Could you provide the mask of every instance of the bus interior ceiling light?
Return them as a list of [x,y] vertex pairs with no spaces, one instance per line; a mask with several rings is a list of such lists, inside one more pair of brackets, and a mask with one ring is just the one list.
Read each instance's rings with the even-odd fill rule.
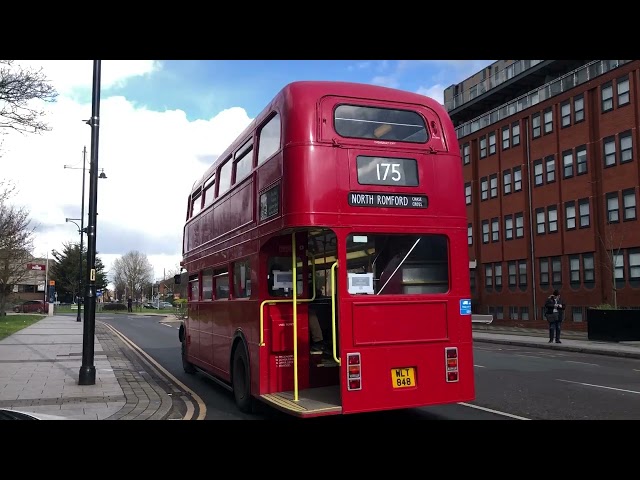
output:
[[387,124],[383,124],[375,129],[374,131],[374,135],[377,139],[381,137],[387,133],[392,129],[391,125]]

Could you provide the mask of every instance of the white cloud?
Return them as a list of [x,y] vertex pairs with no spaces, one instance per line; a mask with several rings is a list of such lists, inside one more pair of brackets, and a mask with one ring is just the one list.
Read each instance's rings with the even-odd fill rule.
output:
[[[37,69],[42,68],[48,80],[52,82],[60,94],[67,94],[74,88],[80,87],[91,88],[93,80],[93,60],[45,60],[39,61],[31,60],[29,61],[16,61],[20,65]],[[129,78],[152,73],[161,68],[161,62],[154,60],[101,60],[101,89],[117,86],[122,86]]]
[[[145,253],[154,267],[156,278],[161,278],[164,270],[174,269],[180,260],[182,236],[188,194],[193,184],[223,150],[251,121],[244,109],[237,107],[223,111],[209,120],[189,121],[182,110],[158,112],[134,105],[123,96],[102,98],[100,109],[98,169],[104,169],[107,179],[98,181],[97,212],[97,250],[108,271],[116,258],[130,250],[138,250]],[[34,254],[43,256],[52,249],[61,249],[63,242],[77,242],[80,236],[75,225],[65,222],[65,218],[80,218],[80,204],[82,193],[82,148],[87,146],[87,168],[85,186],[85,227],[87,223],[90,191],[89,161],[91,154],[91,128],[82,121],[91,116],[91,104],[77,102],[62,93],[56,103],[47,106],[48,112],[47,121],[53,130],[36,136],[7,133],[0,156],[0,178],[13,180],[19,191],[13,202],[29,207],[34,224],[38,225]],[[103,62],[103,74],[113,83],[145,70],[131,65],[107,75],[107,65]],[[73,66],[53,85],[61,91],[60,85],[80,85],[85,83],[74,77],[80,72]],[[91,62],[87,78],[91,81]],[[63,73],[63,68],[50,78]],[[65,164],[77,169],[64,169]]]
[[437,84],[430,87],[425,87],[421,86],[417,91],[417,93],[431,98],[437,101],[444,106],[444,91],[445,87],[439,84]]

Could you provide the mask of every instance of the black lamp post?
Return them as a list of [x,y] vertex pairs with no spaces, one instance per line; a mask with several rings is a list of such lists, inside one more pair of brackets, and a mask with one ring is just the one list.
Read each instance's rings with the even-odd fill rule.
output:
[[89,200],[89,222],[87,228],[88,243],[87,262],[87,279],[84,300],[85,304],[83,334],[83,344],[82,363],[79,373],[79,385],[94,385],[96,372],[94,360],[95,313],[96,305],[96,252],[98,163],[99,123],[101,64],[101,60],[93,60],[93,69],[92,114],[90,121],[91,130],[91,154]]

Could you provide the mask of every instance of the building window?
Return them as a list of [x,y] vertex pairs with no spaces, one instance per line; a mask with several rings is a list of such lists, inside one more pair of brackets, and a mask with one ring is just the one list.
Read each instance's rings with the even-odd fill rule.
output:
[[570,279],[570,283],[574,286],[579,285],[580,281],[580,266],[579,257],[576,255],[572,255],[569,257]]
[[483,201],[488,199],[488,182],[487,177],[482,177],[481,180],[481,200]]
[[555,160],[554,156],[549,156],[545,158],[546,170],[546,181],[547,183],[551,183],[555,181]]
[[482,232],[483,244],[488,244],[489,242],[489,221],[487,220],[483,220],[482,223]]
[[517,320],[519,319],[518,314],[518,307],[512,306],[510,307],[509,308],[509,313],[510,317],[508,317],[512,320]]
[[553,233],[558,231],[558,222],[557,207],[554,205],[547,208],[548,231],[549,233]]
[[512,261],[508,262],[508,282],[509,286],[511,286],[515,287],[517,284],[517,268],[516,263],[515,261]]
[[545,135],[552,132],[553,130],[553,115],[552,108],[550,107],[544,111],[544,131]]
[[539,186],[543,185],[543,169],[542,160],[538,160],[534,162],[534,182],[536,187]]
[[541,135],[541,122],[540,113],[535,113],[537,114],[532,115],[532,135],[534,139],[540,137]]
[[487,155],[487,141],[486,136],[484,136],[480,138],[480,158],[485,158]]
[[468,245],[472,245],[473,243],[473,229],[472,224],[468,224]]
[[528,307],[520,307],[520,314],[521,320],[525,321],[529,320],[529,311]]
[[524,236],[524,218],[522,213],[519,213],[515,215],[516,232],[516,238],[523,238]]
[[628,251],[629,259],[629,281],[640,281],[640,249],[631,249]]
[[601,100],[602,113],[608,112],[613,109],[613,88],[611,82],[610,82],[602,86],[601,91]]
[[493,279],[492,264],[485,264],[485,287],[490,288],[494,287],[493,286]]
[[573,177],[574,173],[573,150],[568,150],[563,152],[562,157],[563,155],[563,175],[564,179],[567,179]]
[[624,214],[624,221],[633,220],[637,219],[636,206],[636,201],[635,188],[631,188],[622,191]]
[[504,306],[496,306],[496,318],[497,320],[501,320],[504,318],[503,307]]
[[466,183],[465,186],[465,197],[466,205],[471,205],[472,201],[472,190],[471,183]]
[[492,155],[496,153],[496,134],[497,133],[493,132],[488,135],[489,140],[489,155]]
[[468,143],[463,145],[463,164],[466,165],[470,163],[470,146]]
[[509,149],[510,145],[510,128],[508,125],[502,128],[502,146],[503,150],[505,150]]
[[552,257],[551,261],[552,273],[552,279],[554,287],[559,287],[562,283],[562,268],[561,257]]
[[493,174],[489,176],[490,180],[490,197],[495,199],[498,195],[498,185],[497,174]]
[[580,228],[586,228],[590,226],[590,214],[589,199],[588,198],[584,199],[580,199],[578,203],[579,204],[580,224]]
[[498,242],[499,240],[499,218],[495,217],[497,218],[492,218],[491,224],[492,236],[492,242]]
[[583,321],[583,307],[572,307],[572,318],[573,322],[577,322],[579,323]]
[[522,174],[521,167],[515,167],[513,170],[514,188],[514,192],[521,191],[522,189]]
[[619,135],[620,149],[620,164],[632,161],[633,157],[632,152],[632,133],[629,129],[629,131],[624,132]]
[[527,285],[527,265],[525,260],[519,260],[518,263],[518,280],[520,288],[528,286]]
[[630,100],[629,91],[629,80],[628,75],[617,80],[617,103],[618,107],[628,104]]
[[607,218],[608,223],[619,223],[619,211],[618,192],[612,192],[606,194],[606,198]]
[[615,166],[616,162],[616,150],[615,137],[611,136],[603,139],[604,159],[604,163],[605,167]]
[[519,122],[514,122],[512,125],[512,146],[516,146],[519,145],[520,141],[520,126]]
[[503,191],[504,195],[507,195],[511,193],[512,184],[511,183],[511,171],[506,169],[503,173]]
[[540,272],[540,285],[545,286],[549,284],[549,262],[547,258],[541,258],[539,262]]
[[565,203],[565,212],[566,226],[566,230],[572,230],[576,228],[576,216],[575,201],[570,201]]
[[545,217],[545,213],[544,208],[537,208],[536,211],[537,234],[542,235],[540,234],[545,234],[545,224],[546,222]]
[[567,127],[571,125],[571,105],[569,100],[566,101],[561,104],[561,127],[563,128]]
[[505,218],[505,240],[509,240],[513,239],[513,219],[512,215],[506,215]]
[[573,104],[574,102],[574,123],[578,123],[584,121],[584,97],[582,93],[581,95],[574,97]]
[[592,253],[588,254],[582,254],[583,268],[583,275],[585,283],[595,283],[594,257]]
[[500,263],[495,263],[494,266],[494,284],[497,289],[500,289],[502,286],[502,264]]
[[475,292],[476,283],[475,276],[476,278],[476,274],[475,269],[470,269],[470,288],[471,292]]
[[587,152],[586,145],[583,145],[576,148],[576,159],[577,175],[586,174],[588,170],[587,167]]
[[612,254],[612,261],[614,268],[614,277],[617,282],[623,282],[625,277],[624,272],[624,254]]

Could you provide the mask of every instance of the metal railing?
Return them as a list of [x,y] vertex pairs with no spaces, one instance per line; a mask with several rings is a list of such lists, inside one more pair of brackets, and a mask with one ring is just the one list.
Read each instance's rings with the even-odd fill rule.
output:
[[633,60],[595,60],[556,79],[488,112],[457,127],[456,134],[459,139],[481,129],[498,122],[547,99],[562,93],[591,80]]
[[445,107],[448,112],[464,104],[491,89],[494,88],[512,78],[540,63],[544,60],[518,60],[492,75],[445,102]]

